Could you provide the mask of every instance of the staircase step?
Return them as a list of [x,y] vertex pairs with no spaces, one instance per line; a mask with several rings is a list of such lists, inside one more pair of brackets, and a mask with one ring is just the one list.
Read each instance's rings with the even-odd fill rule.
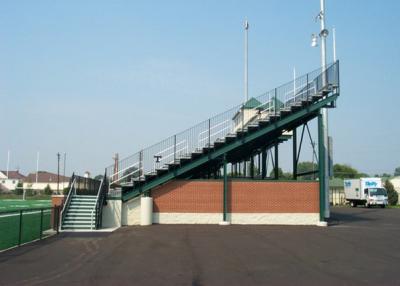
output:
[[77,226],[64,226],[63,225],[62,230],[93,230],[95,229],[94,225],[92,229],[90,226],[81,226],[83,227]]
[[94,195],[75,195],[71,198],[83,198],[81,199],[90,198],[96,198],[96,196]]
[[95,223],[94,221],[94,217],[92,221],[92,219],[72,219],[74,220],[68,219],[70,220],[65,219],[63,222],[63,225],[75,225],[86,224],[84,225],[88,224],[91,225],[89,224],[93,224]]
[[92,212],[94,208],[84,208],[86,209],[80,208],[68,208],[67,213],[67,214],[70,213],[88,213]]
[[75,206],[91,206],[96,205],[96,201],[88,202],[75,201],[71,201],[70,204],[70,206],[74,205]]

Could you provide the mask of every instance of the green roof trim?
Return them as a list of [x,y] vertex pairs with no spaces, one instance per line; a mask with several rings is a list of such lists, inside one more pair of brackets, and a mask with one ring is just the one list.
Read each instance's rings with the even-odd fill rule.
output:
[[244,104],[243,108],[246,109],[254,109],[252,108],[260,107],[260,106],[262,103],[253,97],[251,98]]

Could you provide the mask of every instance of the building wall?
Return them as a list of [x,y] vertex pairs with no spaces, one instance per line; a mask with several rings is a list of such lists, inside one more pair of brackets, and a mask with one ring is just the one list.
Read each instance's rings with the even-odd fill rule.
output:
[[15,190],[15,187],[16,189],[18,182],[21,180],[16,179],[12,179],[2,178],[4,179],[0,179],[0,184],[6,188],[7,189],[11,191]]
[[346,203],[344,188],[335,187],[331,187],[329,190],[330,198],[330,203],[333,205],[345,205]]
[[[230,181],[228,188],[228,198],[227,202],[228,210],[228,221],[234,224],[317,224],[319,220],[319,187],[318,182],[282,182],[260,181]],[[216,224],[222,221],[223,203],[223,183],[219,180],[176,180],[152,190],[153,204],[153,223],[190,224]],[[140,224],[140,200],[134,200],[123,204],[122,225]]]
[[[393,184],[394,188],[399,195],[399,199],[400,197],[400,176],[396,176],[398,177],[395,177],[389,180]],[[398,204],[400,204],[400,198],[398,201]]]
[[[30,189],[43,191],[46,187],[48,184],[53,192],[57,190],[57,182],[53,182],[47,183],[46,182],[42,183],[41,182],[35,183],[29,183],[27,182],[23,184],[23,188],[26,189]],[[63,188],[67,188],[69,186],[69,182],[60,182],[59,185],[59,189],[61,193],[63,190]]]
[[103,206],[102,215],[102,228],[111,228],[120,227],[121,225],[122,220],[121,216],[122,214],[121,207],[122,209],[122,204],[120,199],[108,199],[107,201],[107,205]]

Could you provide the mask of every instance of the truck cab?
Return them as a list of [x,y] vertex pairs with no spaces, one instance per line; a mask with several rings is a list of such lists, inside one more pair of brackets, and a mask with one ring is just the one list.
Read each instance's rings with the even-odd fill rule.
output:
[[388,203],[388,197],[386,189],[382,188],[366,188],[365,190],[364,188],[365,200],[366,198],[365,206],[369,207],[372,206],[381,206],[383,209]]

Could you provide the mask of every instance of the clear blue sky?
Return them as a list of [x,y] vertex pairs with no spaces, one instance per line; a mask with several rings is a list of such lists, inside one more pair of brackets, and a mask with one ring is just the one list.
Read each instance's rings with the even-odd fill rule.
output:
[[[13,0],[0,3],[0,112],[1,120],[0,153],[0,168],[6,168],[7,149],[11,150],[11,168],[19,166],[23,172],[35,171],[37,150],[41,155],[40,169],[56,171],[56,152],[67,153],[67,172],[89,170],[96,174],[112,162],[112,153],[117,152],[124,157],[241,102],[243,98],[243,21],[246,16],[250,23],[249,74],[250,95],[255,96],[290,80],[294,65],[299,75],[320,66],[319,49],[310,49],[310,34],[320,29],[314,18],[319,11],[319,0],[277,1],[34,1],[17,1]],[[400,1],[327,0],[327,25],[337,29],[337,51],[341,64],[341,97],[338,102],[338,108],[329,112],[330,132],[334,139],[334,159],[336,163],[346,163],[371,174],[393,171],[400,163],[399,91],[400,43],[398,36]],[[290,143],[282,147],[282,167],[290,171]],[[330,36],[328,53],[331,59],[332,53]],[[308,160],[312,157],[307,151],[302,159]]]

